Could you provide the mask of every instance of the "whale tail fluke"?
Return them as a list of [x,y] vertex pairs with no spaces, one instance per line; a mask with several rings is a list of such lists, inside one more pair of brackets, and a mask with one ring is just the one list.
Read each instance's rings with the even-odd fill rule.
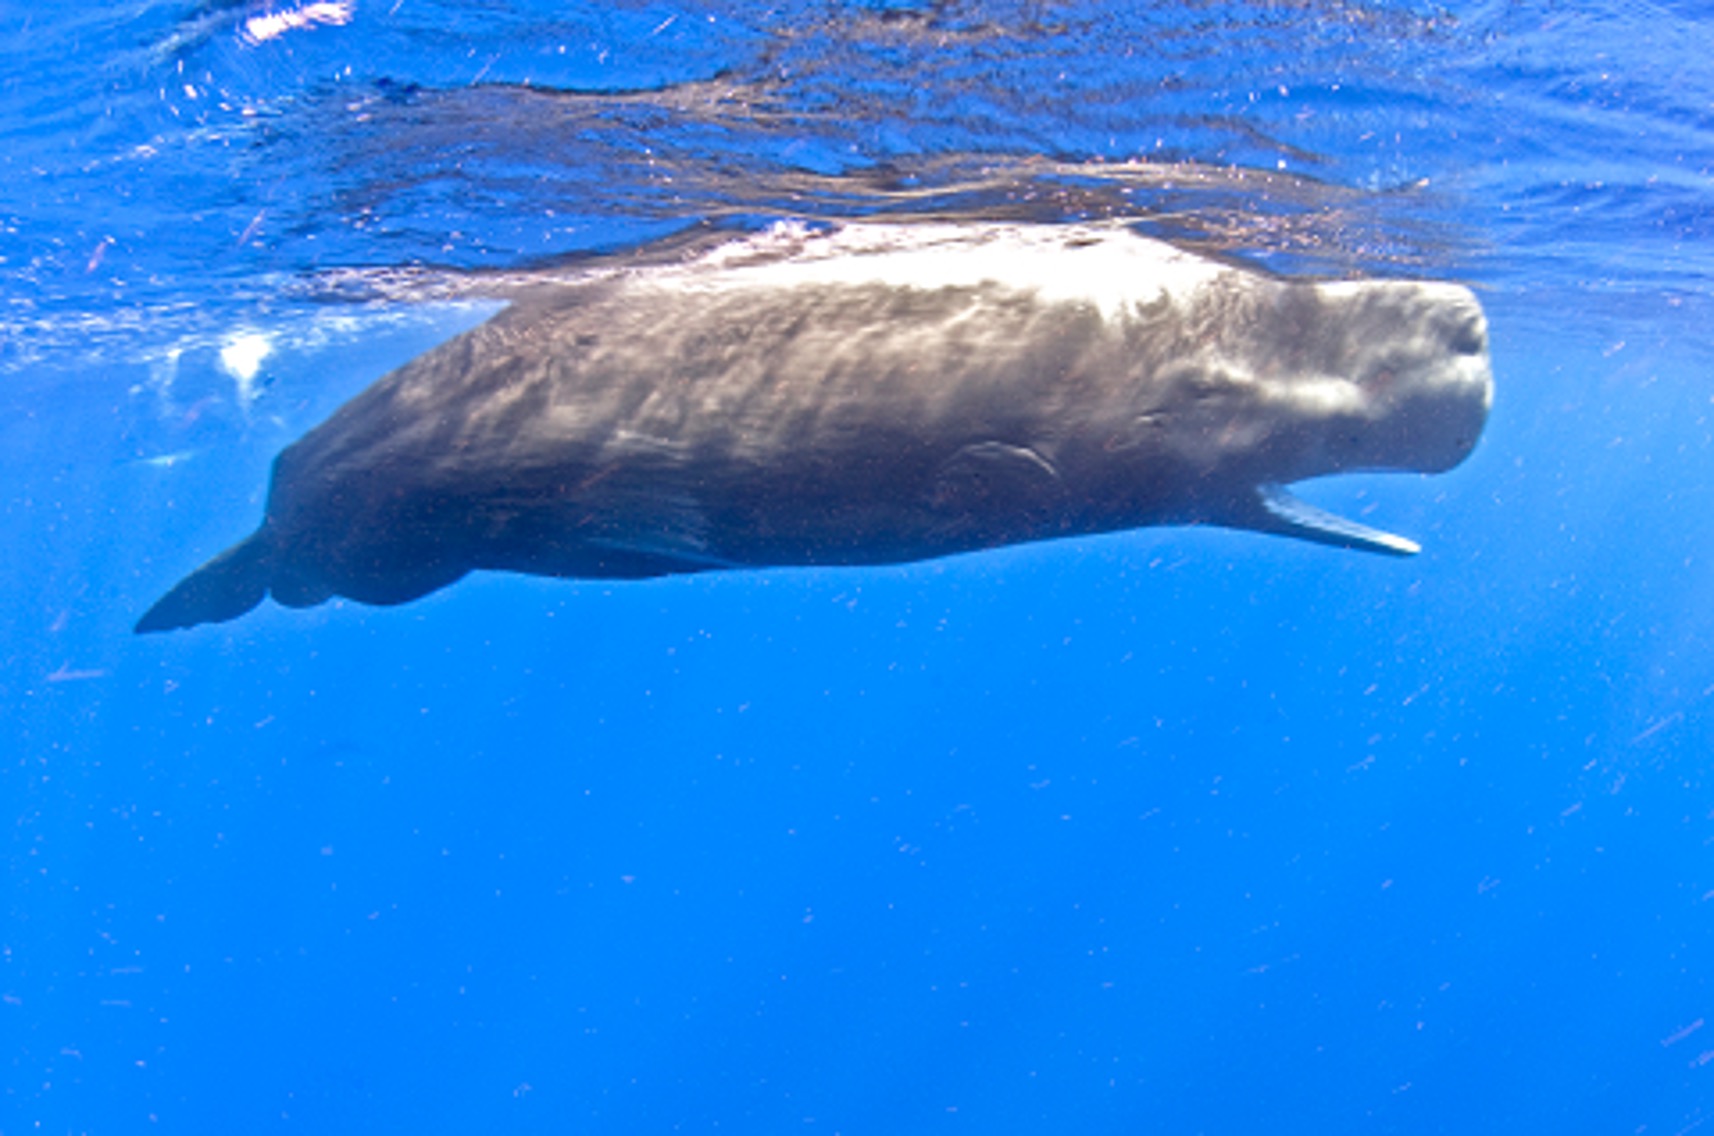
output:
[[217,555],[181,581],[147,611],[135,625],[135,633],[149,633],[187,628],[203,623],[229,621],[255,608],[267,594],[273,557],[272,543],[265,528],[242,542]]

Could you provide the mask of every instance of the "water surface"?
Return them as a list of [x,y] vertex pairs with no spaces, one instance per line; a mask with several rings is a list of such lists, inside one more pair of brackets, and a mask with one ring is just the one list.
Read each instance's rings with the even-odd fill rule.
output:
[[[301,7],[141,1],[0,10],[0,496],[10,546],[0,565],[7,915],[0,927],[0,1131],[505,1131],[1688,1132],[1711,1114],[1714,793],[1703,771],[1714,735],[1714,538],[1708,337],[1714,221],[1714,27],[1696,5],[1104,4],[461,5],[410,0]],[[1158,529],[885,570],[775,572],[620,585],[479,576],[403,609],[265,607],[235,624],[140,640],[128,628],[160,591],[255,524],[272,455],[372,379],[490,313],[520,278],[697,226],[757,227],[777,218],[953,212],[1044,220],[1120,216],[1189,247],[1290,275],[1446,277],[1477,287],[1490,314],[1499,400],[1481,448],[1448,476],[1332,478],[1304,495],[1426,545],[1404,563],[1222,531]]]

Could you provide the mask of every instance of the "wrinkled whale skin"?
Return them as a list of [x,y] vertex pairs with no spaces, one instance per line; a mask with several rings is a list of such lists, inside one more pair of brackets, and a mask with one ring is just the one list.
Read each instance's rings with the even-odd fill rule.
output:
[[270,594],[286,606],[310,606],[337,595],[372,604],[405,603],[480,569],[611,580],[761,566],[877,564],[924,559],[1018,542],[1163,524],[1210,523],[1406,555],[1411,542],[1311,509],[1280,488],[1299,479],[1365,468],[1433,472],[1456,466],[1477,442],[1492,398],[1485,321],[1471,292],[1453,284],[1408,281],[1292,282],[1189,254],[1118,225],[854,223],[829,231],[789,223],[672,257],[617,260],[577,281],[541,287],[485,323],[382,377],[277,457],[262,527],[177,585],[140,620],[140,632],[236,618]]

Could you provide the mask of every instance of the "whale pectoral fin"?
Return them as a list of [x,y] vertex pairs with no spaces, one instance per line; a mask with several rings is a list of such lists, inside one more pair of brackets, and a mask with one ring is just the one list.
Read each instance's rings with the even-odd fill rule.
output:
[[937,470],[934,491],[935,504],[955,510],[985,505],[996,500],[1038,500],[1058,484],[1058,474],[1053,465],[1031,448],[993,441],[962,447]]
[[1050,516],[1062,490],[1057,469],[1033,448],[993,441],[964,446],[943,463],[936,472],[930,490],[929,505],[940,521],[937,530],[942,536],[966,536],[982,544],[999,544],[1031,536]]
[[1397,556],[1411,556],[1421,551],[1420,546],[1411,540],[1338,516],[1302,501],[1283,486],[1265,485],[1257,488],[1254,497],[1243,502],[1230,518],[1216,516],[1215,522],[1226,526],[1276,534],[1334,546]]
[[202,623],[227,621],[236,618],[257,606],[267,594],[272,557],[271,541],[260,531],[246,540],[217,555],[179,583],[149,609],[134,626],[135,633],[150,633],[191,627]]

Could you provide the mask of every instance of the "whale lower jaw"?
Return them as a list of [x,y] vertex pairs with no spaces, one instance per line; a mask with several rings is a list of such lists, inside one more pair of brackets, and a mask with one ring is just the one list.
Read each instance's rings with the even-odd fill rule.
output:
[[1281,484],[1265,484],[1256,488],[1253,497],[1238,503],[1231,516],[1211,517],[1212,522],[1223,526],[1280,535],[1332,546],[1402,557],[1417,555],[1422,546],[1411,540],[1337,515],[1303,501]]

